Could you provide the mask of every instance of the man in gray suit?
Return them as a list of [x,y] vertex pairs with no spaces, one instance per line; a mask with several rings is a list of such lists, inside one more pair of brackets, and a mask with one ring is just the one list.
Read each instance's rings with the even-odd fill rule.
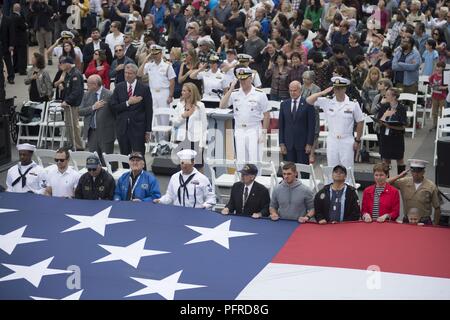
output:
[[115,128],[115,115],[109,103],[112,95],[112,92],[102,86],[102,78],[98,75],[91,75],[87,80],[88,91],[84,93],[83,99],[79,109],[79,115],[84,116],[83,138],[88,140],[88,148],[90,152],[98,151],[97,152],[104,166],[105,164],[101,153],[112,154],[114,151],[114,142],[116,137]]

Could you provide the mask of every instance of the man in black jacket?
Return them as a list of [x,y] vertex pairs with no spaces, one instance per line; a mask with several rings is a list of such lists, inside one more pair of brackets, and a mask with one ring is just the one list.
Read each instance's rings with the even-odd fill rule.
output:
[[[356,221],[360,219],[360,209],[358,201],[358,196],[355,188],[345,183],[347,172],[346,168],[342,165],[338,165],[333,168],[332,178],[333,176],[333,183],[325,186],[317,193],[314,199],[315,219],[321,224],[334,223],[346,221]],[[312,217],[308,216],[308,220]]]
[[75,199],[98,200],[112,200],[114,195],[115,186],[115,182],[111,174],[104,170],[101,165],[100,160],[97,156],[94,155],[87,158],[86,163],[86,167],[88,171],[80,177],[78,184],[75,191]]
[[61,105],[64,109],[64,118],[66,126],[66,133],[70,148],[75,148],[75,150],[83,150],[83,143],[81,140],[79,122],[78,108],[82,101],[84,89],[84,85],[83,76],[74,65],[74,58],[67,56],[60,59],[60,66],[62,71],[66,73],[64,80],[64,87],[63,96]]
[[16,43],[15,42],[14,29],[13,24],[11,18],[4,15],[0,5],[0,38],[1,44],[0,49],[1,51],[0,56],[4,59],[7,70],[8,75],[7,76],[9,84],[14,84],[14,79],[15,77],[11,54],[12,54]]
[[15,73],[20,73],[20,75],[26,75],[27,61],[27,49],[28,35],[27,30],[28,26],[26,22],[25,18],[21,13],[21,9],[20,4],[16,3],[13,7],[13,11],[11,17],[13,23],[16,42],[16,45],[14,49],[13,62],[14,60],[14,69]]
[[119,83],[116,86],[110,101],[111,108],[116,114],[116,129],[117,137],[121,154],[128,155],[135,151],[145,154],[145,142],[150,142],[150,135],[152,128],[152,117],[153,113],[152,106],[152,97],[148,86],[137,80],[137,75],[138,67],[134,64],[130,63],[125,65],[124,69],[125,81]]
[[263,216],[268,216],[269,214],[270,195],[266,187],[255,181],[258,170],[256,166],[252,164],[246,164],[240,172],[241,174],[241,182],[236,182],[232,187],[230,199],[226,207],[222,210],[222,214],[228,214],[230,213],[239,215],[250,216],[254,218],[259,218]]

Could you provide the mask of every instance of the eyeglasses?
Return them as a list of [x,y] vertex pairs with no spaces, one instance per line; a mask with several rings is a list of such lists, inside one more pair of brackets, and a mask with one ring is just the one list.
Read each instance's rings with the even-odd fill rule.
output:
[[115,52],[122,52],[124,50],[121,49],[117,49],[119,50],[115,50]]
[[97,170],[97,168],[89,168],[87,169],[89,172],[93,172]]
[[61,159],[55,158],[54,161],[57,162],[64,162],[68,159]]

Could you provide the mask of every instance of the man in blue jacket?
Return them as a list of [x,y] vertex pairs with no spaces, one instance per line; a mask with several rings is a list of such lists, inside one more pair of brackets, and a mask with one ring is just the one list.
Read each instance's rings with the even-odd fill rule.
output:
[[416,93],[418,88],[419,68],[421,63],[421,59],[419,51],[414,47],[415,43],[414,39],[412,38],[406,38],[401,40],[401,47],[395,51],[392,63],[392,70],[395,72],[394,77],[394,83],[396,87],[402,88],[404,93]]
[[119,200],[126,201],[139,201],[150,202],[161,197],[159,184],[154,175],[144,170],[145,161],[144,160],[144,156],[139,152],[132,152],[129,158],[130,171],[123,174],[119,179],[116,186],[114,194],[114,200],[119,201]]

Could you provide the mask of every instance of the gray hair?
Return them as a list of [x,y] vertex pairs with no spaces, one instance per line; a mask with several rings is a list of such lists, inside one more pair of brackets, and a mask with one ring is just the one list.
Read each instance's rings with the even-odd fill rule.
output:
[[315,72],[313,71],[306,71],[303,73],[303,77],[304,77],[311,80],[312,81],[314,81],[315,76]]
[[125,69],[127,69],[127,68],[132,70],[136,75],[138,71],[138,67],[133,63],[129,63],[125,65]]

